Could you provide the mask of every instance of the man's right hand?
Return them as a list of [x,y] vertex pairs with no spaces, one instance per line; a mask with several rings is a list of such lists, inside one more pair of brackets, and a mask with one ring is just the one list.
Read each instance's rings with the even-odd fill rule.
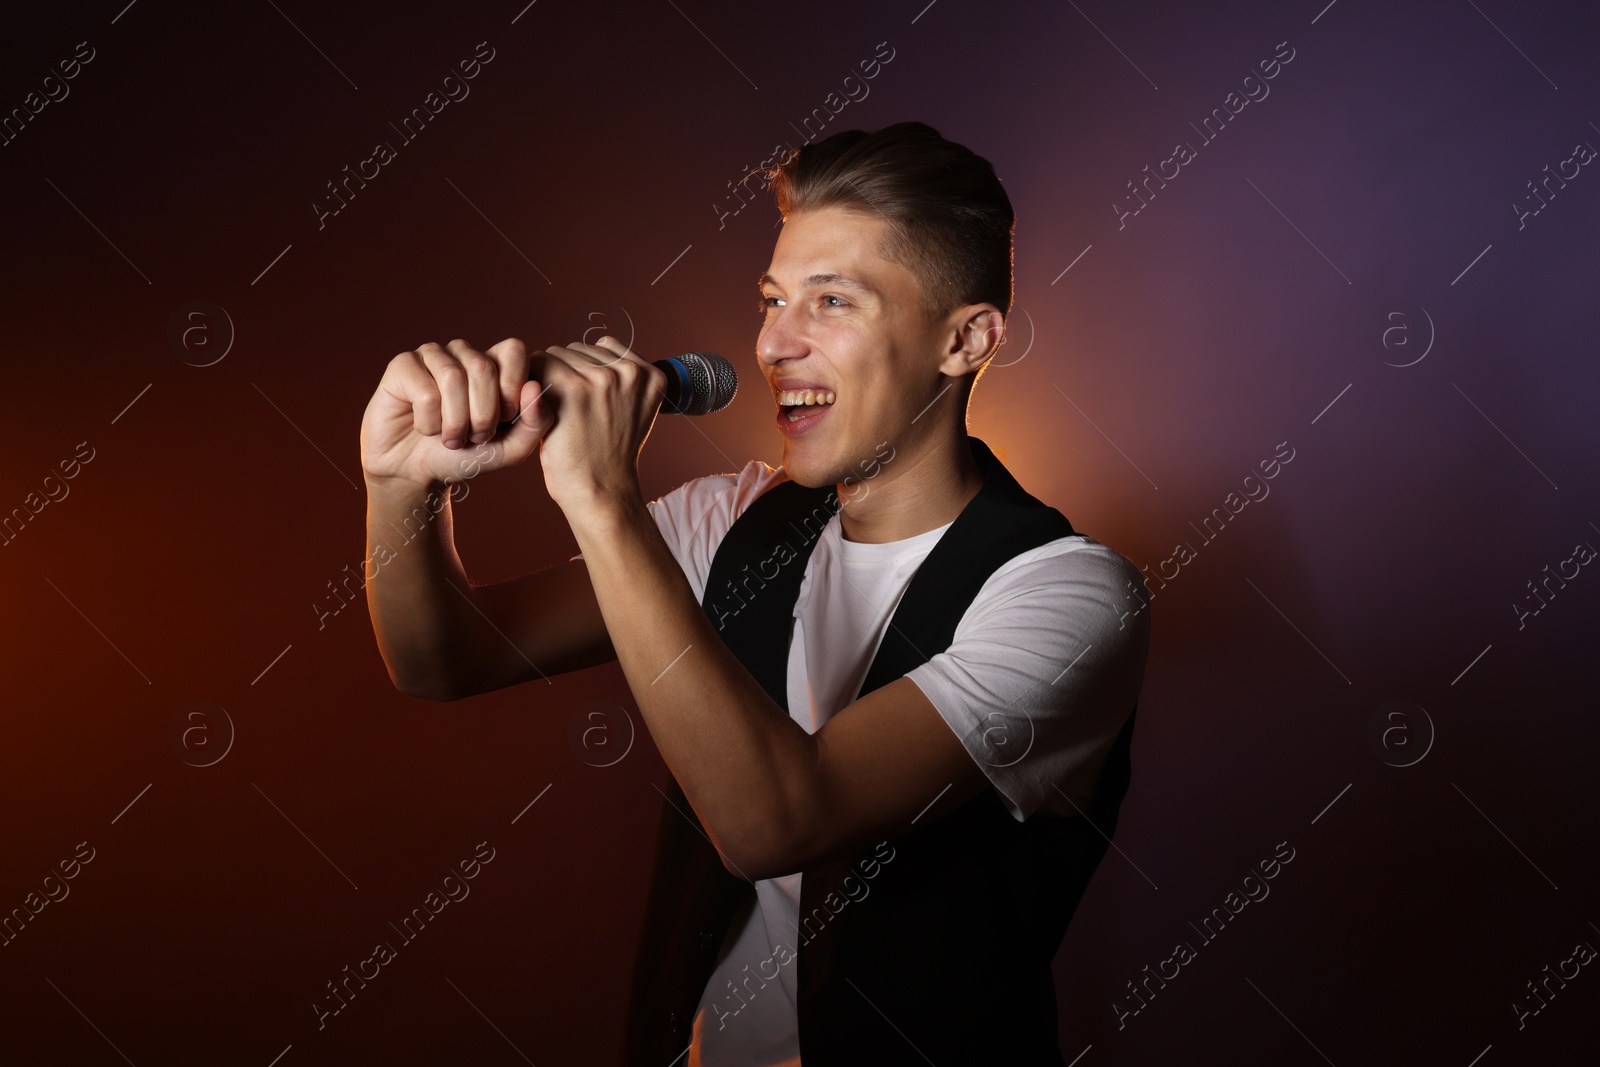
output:
[[[530,362],[522,340],[509,338],[481,353],[459,338],[444,346],[429,342],[392,358],[364,414],[361,430],[361,455],[364,472],[369,479],[402,481],[421,486],[460,481],[485,471],[516,465],[536,453],[545,429],[539,381],[529,381]],[[499,422],[517,420],[498,440],[493,439]]]

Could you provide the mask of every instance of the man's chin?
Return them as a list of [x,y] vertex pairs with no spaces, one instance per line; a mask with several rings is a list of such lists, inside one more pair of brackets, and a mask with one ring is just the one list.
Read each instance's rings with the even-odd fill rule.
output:
[[828,477],[826,471],[820,471],[812,465],[803,463],[795,463],[792,456],[786,456],[785,471],[790,480],[805,487],[814,489],[838,484],[836,480]]

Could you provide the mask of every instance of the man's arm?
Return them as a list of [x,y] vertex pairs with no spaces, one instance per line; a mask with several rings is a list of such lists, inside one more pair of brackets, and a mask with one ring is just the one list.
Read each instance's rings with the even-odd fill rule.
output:
[[395,686],[407,695],[438,700],[452,700],[611,661],[615,654],[583,560],[568,561],[513,580],[473,587],[454,547],[451,503],[443,485],[429,487],[369,480],[367,525],[368,603],[378,645]]
[[[563,563],[509,582],[473,588],[454,548],[448,482],[461,482],[534,456],[554,417],[542,404],[543,386],[529,378],[533,363],[520,340],[510,338],[482,353],[459,339],[444,346],[429,343],[393,358],[365,411],[361,431],[362,462],[368,490],[366,592],[378,644],[395,686],[413,696],[450,700],[609,661],[614,655],[582,560]],[[498,423],[518,415],[510,429],[495,439]]]
[[798,871],[908,831],[914,822],[934,821],[977,795],[988,784],[981,769],[913,680],[904,677],[873,691],[834,715],[817,734],[809,734],[770,698],[714,631],[641,499],[622,496],[569,511],[619,663],[655,742],[730,871],[752,881]]

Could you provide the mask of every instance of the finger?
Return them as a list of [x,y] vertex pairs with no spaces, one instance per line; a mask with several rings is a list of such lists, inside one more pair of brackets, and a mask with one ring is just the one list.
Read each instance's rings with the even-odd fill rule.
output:
[[603,363],[608,365],[623,360],[649,365],[643,358],[614,337],[607,335],[601,337],[593,344],[575,344],[574,346],[591,353]]
[[494,435],[500,408],[499,368],[498,363],[460,338],[450,341],[449,350],[466,373],[469,416],[467,439],[472,445],[480,444]]
[[509,462],[520,462],[533,454],[538,448],[552,418],[543,402],[543,388],[537,380],[524,381],[519,394],[518,409],[514,419],[501,439],[501,445],[505,450]]
[[631,363],[640,369],[651,382],[650,396],[664,401],[666,394],[667,376],[665,372],[610,335],[600,337],[596,345],[574,345],[579,349],[592,353],[596,359],[609,366],[620,366],[625,363]]
[[541,383],[535,378],[524,382],[519,394],[518,404],[511,417],[498,425],[496,440],[487,445],[479,445],[478,449],[500,450],[504,458],[499,465],[504,466],[519,463],[536,453],[543,438],[555,421],[545,400],[545,392]]
[[574,341],[565,346],[549,346],[544,351],[544,355],[557,358],[573,369],[581,371],[615,362],[617,357],[613,354],[584,343]]
[[566,347],[550,346],[531,361],[531,374],[542,382],[547,393],[559,394],[558,382],[573,376],[582,378],[585,372],[591,370],[597,365],[596,358],[580,350],[582,346],[575,345]]
[[519,409],[522,391],[530,377],[530,361],[524,344],[519,338],[507,338],[487,350],[487,355],[499,364],[499,391],[500,403],[499,418],[504,421],[513,418]]
[[440,394],[436,381],[427,369],[421,356],[415,351],[407,351],[399,354],[392,360],[389,367],[391,392],[411,407],[411,414],[415,431],[425,436],[437,435],[440,430]]
[[[527,354],[528,370],[518,394],[518,410],[511,416],[503,417],[498,426],[499,432],[508,432],[512,427],[511,419],[521,422],[542,416],[546,424],[540,426],[540,433],[547,432],[552,426],[564,395],[578,395],[584,388],[584,369],[594,367],[591,357],[557,346],[551,346],[542,352]],[[537,394],[530,394],[525,390],[529,381],[539,386]],[[537,410],[529,410],[529,395],[537,395]]]
[[464,445],[470,423],[470,410],[466,372],[457,359],[438,344],[432,342],[418,347],[417,352],[437,384],[440,397],[440,419],[438,432],[446,448],[458,448]]

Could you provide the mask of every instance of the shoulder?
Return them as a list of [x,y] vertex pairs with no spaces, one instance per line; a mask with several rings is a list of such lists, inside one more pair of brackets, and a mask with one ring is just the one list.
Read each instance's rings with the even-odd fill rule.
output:
[[[732,523],[755,499],[778,482],[788,480],[783,468],[774,469],[761,460],[750,460],[738,472],[711,474],[692,479],[646,504],[660,523],[663,517],[668,518],[687,535],[710,520],[726,520],[719,534],[724,533]],[[686,530],[680,519],[691,519]]]
[[1086,653],[1082,667],[1125,667],[1141,669],[1148,646],[1150,625],[1149,594],[1139,569],[1124,555],[1086,535],[1074,533],[1021,553],[999,566],[985,581],[959,621],[952,646],[970,654],[993,645],[988,653],[998,656],[1038,654],[1050,659]]
[[692,479],[646,504],[670,550],[698,596],[702,593],[716,548],[740,515],[752,502],[777,483],[789,480],[784,468],[773,468],[759,460],[750,460],[737,472],[712,474]]
[[968,749],[1019,821],[1040,810],[1068,816],[1072,803],[1090,803],[1107,753],[1129,717],[1141,691],[1149,642],[1149,613],[1138,569],[1118,552],[1086,535],[1073,534],[1019,554],[994,571],[962,617],[949,647],[908,673]]
[[1087,535],[1073,534],[1019,554],[1001,566],[986,581],[958,624],[950,650],[971,663],[986,659],[1002,669],[1014,670],[1024,662],[1052,694],[1044,702],[1066,708],[1069,690],[1095,690],[1125,711],[1140,685],[1149,651],[1151,632],[1150,595],[1138,568],[1119,552]]
[[1018,598],[1036,600],[1067,599],[1089,605],[1099,604],[1107,609],[1117,607],[1111,618],[1115,621],[1126,599],[1136,595],[1146,600],[1139,570],[1127,557],[1087,535],[1075,533],[1018,554],[995,570],[980,591],[974,605],[994,605]]

